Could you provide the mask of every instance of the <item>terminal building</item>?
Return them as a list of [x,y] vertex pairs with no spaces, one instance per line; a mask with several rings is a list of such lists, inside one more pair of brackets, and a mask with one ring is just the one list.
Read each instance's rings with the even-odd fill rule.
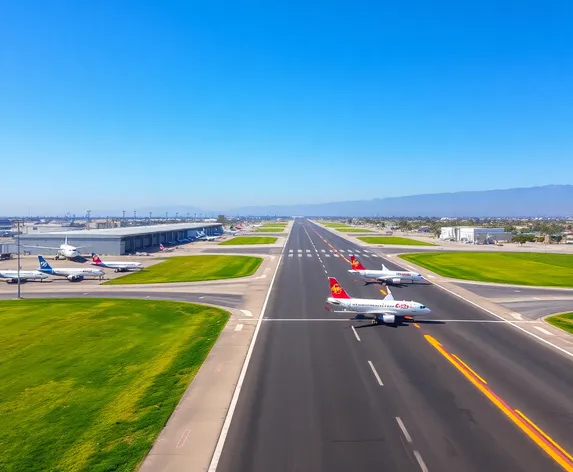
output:
[[479,244],[491,244],[500,241],[512,241],[512,233],[507,233],[504,228],[492,228],[466,227],[461,226],[457,227],[441,227],[440,239],[445,240],[452,240],[460,242],[469,242]]
[[72,231],[68,232],[62,231],[20,235],[20,242],[26,252],[33,254],[50,254],[50,250],[37,248],[32,246],[40,246],[58,248],[64,241],[67,235],[69,244],[80,248],[80,253],[95,253],[103,255],[120,255],[132,253],[137,251],[146,252],[158,250],[160,244],[168,245],[174,243],[179,244],[183,240],[194,240],[199,232],[203,232],[206,236],[216,236],[224,234],[222,224],[218,223],[178,223],[156,225]]

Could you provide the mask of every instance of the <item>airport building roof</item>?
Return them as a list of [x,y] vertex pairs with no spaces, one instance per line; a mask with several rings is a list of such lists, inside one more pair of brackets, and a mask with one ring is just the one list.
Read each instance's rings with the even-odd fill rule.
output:
[[182,223],[127,227],[117,228],[95,229],[90,229],[70,231],[45,232],[41,233],[32,233],[20,235],[22,239],[44,238],[57,237],[65,238],[66,234],[70,239],[89,238],[99,238],[139,236],[148,234],[187,230],[192,229],[198,229],[208,227],[220,226],[220,223],[203,222],[201,223]]

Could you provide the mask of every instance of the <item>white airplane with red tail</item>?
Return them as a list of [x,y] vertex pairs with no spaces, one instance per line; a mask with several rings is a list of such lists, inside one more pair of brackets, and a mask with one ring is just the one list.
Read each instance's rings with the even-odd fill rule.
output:
[[348,271],[350,273],[366,279],[374,280],[385,283],[400,284],[406,282],[412,283],[417,282],[422,282],[426,279],[419,273],[408,271],[394,271],[390,270],[382,263],[382,270],[374,270],[366,269],[353,255],[350,256],[352,269]]
[[[342,308],[347,312],[354,312],[358,314],[370,315],[375,323],[395,324],[397,319],[407,319],[414,322],[414,316],[430,314],[431,310],[427,307],[415,301],[399,301],[395,300],[390,290],[384,299],[363,299],[350,297],[344,289],[335,278],[329,276],[330,289],[332,296],[325,299],[328,304]],[[330,311],[328,307],[325,308]]]
[[143,269],[143,265],[138,262],[128,262],[106,261],[102,261],[98,255],[92,252],[92,265],[96,265],[96,266],[114,269],[115,272],[124,272],[128,271],[132,269]]

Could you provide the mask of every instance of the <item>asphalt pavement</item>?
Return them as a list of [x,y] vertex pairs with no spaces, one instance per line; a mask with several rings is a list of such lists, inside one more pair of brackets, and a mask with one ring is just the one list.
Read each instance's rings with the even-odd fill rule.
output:
[[[373,326],[368,321],[352,320],[353,314],[328,312],[324,308],[329,293],[327,276],[335,276],[352,297],[383,298],[387,287],[361,282],[348,273],[348,256],[354,253],[367,268],[378,268],[383,263],[397,269],[393,262],[305,220],[296,220],[279,270],[217,469],[221,472],[354,471],[532,471],[573,470],[573,462],[555,444],[573,452],[573,373],[571,359],[431,284],[412,284],[391,288],[394,298],[419,301],[434,310],[425,322]],[[545,438],[526,421],[531,421],[552,439]]]

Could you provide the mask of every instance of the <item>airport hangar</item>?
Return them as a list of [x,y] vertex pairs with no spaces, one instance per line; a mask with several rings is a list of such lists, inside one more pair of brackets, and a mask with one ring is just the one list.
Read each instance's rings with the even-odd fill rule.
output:
[[68,243],[79,248],[81,253],[95,253],[105,255],[121,255],[139,251],[150,251],[158,249],[159,245],[182,239],[193,239],[201,230],[208,236],[224,234],[222,224],[218,223],[178,223],[156,225],[101,229],[51,232],[35,234],[21,234],[20,239],[21,245],[28,246],[21,249],[33,254],[48,254],[50,250],[36,248],[32,246],[42,246],[58,248],[68,236]]

